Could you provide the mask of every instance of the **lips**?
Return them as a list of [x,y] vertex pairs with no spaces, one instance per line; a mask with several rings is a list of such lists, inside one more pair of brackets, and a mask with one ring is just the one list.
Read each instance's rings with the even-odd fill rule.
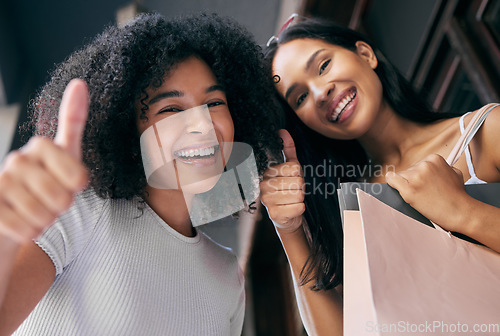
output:
[[343,114],[350,106],[356,97],[357,93],[357,89],[355,87],[351,87],[342,91],[339,95],[333,99],[327,112],[326,117],[328,121],[333,122],[338,122]]

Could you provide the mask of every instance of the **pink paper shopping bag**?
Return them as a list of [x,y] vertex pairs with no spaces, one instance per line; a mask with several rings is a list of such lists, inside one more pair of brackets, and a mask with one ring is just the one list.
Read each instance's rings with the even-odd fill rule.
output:
[[345,336],[383,335],[500,335],[500,254],[481,246],[464,241],[445,232],[425,225],[401,213],[358,189],[359,211],[345,211],[344,216],[344,332]]

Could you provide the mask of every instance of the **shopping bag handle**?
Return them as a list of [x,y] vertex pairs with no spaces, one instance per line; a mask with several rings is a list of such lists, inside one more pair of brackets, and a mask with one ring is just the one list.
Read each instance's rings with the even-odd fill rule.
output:
[[[500,104],[491,103],[482,107],[473,117],[462,134],[446,160],[446,161],[451,167],[456,163],[478,130],[482,125],[488,114],[492,109],[500,105]],[[451,233],[443,229],[438,225],[431,221],[435,228],[441,231],[446,232],[451,238]]]
[[500,104],[491,103],[484,106],[474,115],[472,119],[467,126],[463,133],[450,153],[446,161],[451,167],[457,162],[461,155],[467,147],[474,136],[486,118],[489,112],[494,108],[500,105]]

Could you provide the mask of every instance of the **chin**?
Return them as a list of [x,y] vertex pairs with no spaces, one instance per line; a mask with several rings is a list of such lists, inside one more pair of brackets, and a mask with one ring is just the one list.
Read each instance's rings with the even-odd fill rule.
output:
[[187,184],[181,186],[182,192],[188,194],[199,194],[204,193],[212,189],[216,185],[220,178],[221,174],[218,174],[205,179],[194,182]]

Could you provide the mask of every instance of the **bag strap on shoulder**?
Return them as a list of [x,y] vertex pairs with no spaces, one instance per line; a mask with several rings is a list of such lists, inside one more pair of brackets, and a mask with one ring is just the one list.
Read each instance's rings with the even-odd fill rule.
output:
[[490,111],[494,108],[500,105],[495,103],[491,103],[484,106],[478,111],[475,114],[472,119],[467,126],[463,133],[450,153],[446,161],[451,167],[457,162],[461,155],[467,147],[474,136],[483,123],[487,116]]

